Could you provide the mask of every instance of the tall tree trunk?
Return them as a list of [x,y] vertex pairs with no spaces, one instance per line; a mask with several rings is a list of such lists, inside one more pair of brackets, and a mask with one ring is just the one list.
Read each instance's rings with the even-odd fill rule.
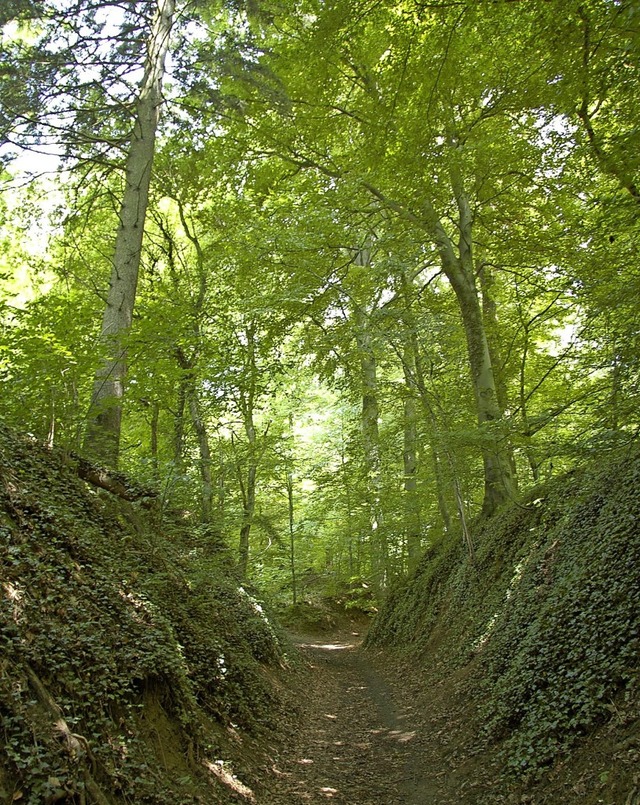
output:
[[242,482],[241,471],[239,477],[243,501],[243,519],[240,534],[238,553],[238,562],[240,573],[243,578],[247,576],[250,548],[250,535],[255,511],[256,497],[256,485],[259,457],[257,451],[257,440],[254,416],[257,376],[257,370],[255,350],[255,323],[251,322],[246,331],[247,345],[248,383],[241,405],[245,431],[248,443],[248,465],[246,483]]
[[438,453],[435,448],[432,448],[432,461],[434,469],[438,507],[446,533],[450,534],[452,530],[452,524],[445,489],[445,485],[441,463]]
[[[494,377],[496,392],[496,397],[501,416],[510,408],[508,392],[500,346],[501,342],[498,315],[498,309],[494,294],[495,278],[489,265],[482,261],[477,272],[479,277],[482,302],[482,311],[491,363]],[[516,478],[516,468],[515,459],[512,449],[506,449],[505,453],[510,465],[512,477]]]
[[295,534],[294,503],[293,474],[290,470],[287,474],[288,521],[289,525],[290,551],[290,562],[292,593],[292,603],[295,608],[297,602],[297,589],[296,578],[295,555]]
[[188,395],[189,410],[192,424],[196,434],[198,443],[201,484],[201,523],[206,524],[211,524],[212,514],[213,486],[211,467],[211,454],[207,430],[201,414],[199,402],[195,388],[192,388]]
[[217,509],[215,518],[218,532],[223,535],[225,527],[226,505],[226,466],[224,450],[224,443],[222,438],[218,437],[218,467],[217,490]]
[[404,346],[402,361],[406,390],[403,409],[404,443],[403,448],[404,488],[404,526],[408,568],[409,572],[413,571],[417,565],[421,550],[421,508],[417,490],[418,470],[418,400],[416,396],[418,389],[416,373],[416,349],[417,343],[415,318],[413,312],[413,280],[408,270],[404,269],[401,275],[401,284],[403,304],[402,317]]
[[485,516],[492,514],[498,507],[516,496],[517,488],[510,448],[505,435],[487,428],[498,428],[503,413],[500,407],[495,376],[476,283],[472,249],[473,214],[459,171],[454,165],[451,172],[452,187],[458,208],[459,242],[457,256],[454,247],[434,209],[429,203],[426,208],[426,221],[431,231],[440,255],[443,269],[454,291],[458,302],[466,338],[468,355],[476,404],[478,424],[485,431],[482,435],[482,451],[484,470],[484,495],[482,511]]
[[[481,427],[493,424],[498,425],[502,417],[488,344],[484,328],[480,306],[472,275],[461,271],[457,270],[450,273],[450,279],[459,302],[466,338],[476,403],[478,423]],[[484,497],[482,509],[484,515],[490,515],[502,504],[515,497],[517,490],[510,454],[505,435],[487,430],[482,437],[482,450],[484,469]]]
[[294,500],[294,480],[293,469],[295,458],[294,415],[290,411],[289,416],[290,450],[288,458],[289,467],[287,468],[286,483],[288,506],[288,518],[290,550],[290,562],[292,593],[292,603],[295,608],[297,601],[297,587],[295,555],[295,523]]
[[503,412],[499,404],[495,378],[476,284],[472,247],[473,214],[463,183],[460,170],[452,163],[451,174],[451,185],[458,209],[458,227],[459,235],[457,251],[430,199],[423,199],[421,213],[417,214],[409,211],[401,205],[387,198],[372,185],[365,183],[365,187],[389,208],[427,232],[438,252],[443,270],[456,295],[466,338],[468,357],[474,391],[478,424],[483,431],[481,448],[484,468],[484,496],[482,510],[484,515],[489,515],[505,502],[517,495],[517,483],[513,471],[510,447],[505,435],[487,428],[492,425],[499,427]]
[[479,277],[482,302],[482,310],[491,362],[496,386],[496,395],[501,412],[506,411],[509,406],[507,388],[503,371],[500,347],[500,338],[497,305],[494,294],[495,278],[489,265],[482,261],[477,272]]
[[[353,520],[354,516],[353,505],[353,496],[350,481],[350,473],[346,455],[345,442],[344,421],[341,425],[340,457],[341,461],[340,466],[341,482],[344,493],[344,515],[346,523],[346,538],[348,547],[349,565],[349,576],[361,576],[360,553],[360,536],[359,531],[354,538]],[[354,555],[354,540],[356,543],[356,550]]]
[[410,573],[417,566],[421,551],[421,527],[420,504],[418,493],[418,406],[414,391],[414,383],[410,373],[410,368],[413,363],[412,350],[408,346],[405,350],[404,368],[405,374],[406,393],[404,401],[404,443],[403,458],[404,480],[404,515],[408,568]]
[[[180,346],[175,351],[175,355],[183,374],[180,380],[179,394],[180,408],[180,420],[184,415],[184,410],[187,406],[198,444],[201,485],[201,523],[210,525],[212,518],[213,486],[211,453],[207,428],[202,416],[198,396],[196,381],[195,356],[188,358]],[[180,450],[176,457],[182,460],[183,425],[181,421],[179,433],[179,441],[175,447]]]
[[382,487],[380,445],[378,424],[379,412],[377,396],[377,373],[376,360],[371,341],[370,328],[367,313],[359,306],[355,312],[355,330],[360,362],[360,377],[362,393],[361,428],[363,450],[366,467],[371,526],[370,539],[370,551],[373,582],[377,595],[381,595],[388,581],[388,552],[381,501]]
[[533,432],[530,423],[528,413],[528,397],[526,391],[526,372],[530,340],[529,327],[527,322],[523,320],[524,340],[521,355],[519,373],[519,396],[520,414],[522,422],[522,434],[526,441],[525,451],[531,471],[533,480],[537,483],[540,477],[539,463],[536,457],[533,446],[530,442]]
[[125,167],[125,187],[119,214],[119,226],[116,236],[109,290],[101,327],[102,363],[96,372],[84,443],[85,452],[102,463],[115,467],[118,462],[122,414],[122,402],[126,372],[126,340],[132,321],[135,301],[157,128],[162,97],[161,88],[174,13],[174,0],[160,0],[149,38],[143,76],[136,107],[136,116]]
[[[243,491],[243,520],[240,533],[238,556],[239,557],[238,564],[241,576],[245,578],[248,572],[248,567],[250,548],[250,534],[255,513],[256,493],[257,465],[254,457],[251,455],[247,475],[247,479]],[[255,434],[253,440],[250,450],[255,450]]]
[[151,404],[150,439],[150,450],[151,454],[153,479],[156,484],[159,482],[159,457],[158,450],[159,422],[160,406],[158,400],[154,400]]
[[187,379],[186,374],[183,374],[179,381],[177,396],[177,408],[174,419],[173,447],[174,457],[174,462],[177,472],[182,473],[184,469],[184,443],[185,421],[185,414],[187,395]]
[[[461,184],[454,179],[453,183],[460,214],[460,228],[459,259],[443,265],[459,302],[465,333],[476,401],[478,422],[480,426],[500,423],[503,413],[500,407],[497,386],[487,337],[475,283],[471,236],[472,216],[468,200]],[[517,490],[510,450],[504,434],[487,432],[483,442],[483,456],[485,488],[482,509],[484,515],[491,515],[500,505],[516,497]]]

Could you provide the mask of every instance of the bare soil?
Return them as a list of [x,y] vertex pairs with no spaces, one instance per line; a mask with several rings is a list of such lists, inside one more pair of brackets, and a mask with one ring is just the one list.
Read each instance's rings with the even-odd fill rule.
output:
[[427,669],[388,653],[361,649],[362,635],[345,630],[322,636],[293,636],[307,665],[292,692],[298,711],[283,728],[288,737],[278,749],[269,746],[267,764],[261,763],[260,783],[253,787],[256,805],[289,805],[332,802],[347,805],[640,805],[640,745],[638,720],[625,725],[604,725],[568,758],[562,758],[534,785],[519,786],[506,784],[497,748],[481,744],[473,666],[453,672],[439,663]]
[[360,634],[345,632],[328,637],[295,637],[309,668],[298,694],[302,710],[299,729],[279,756],[274,756],[268,783],[256,799],[260,805],[292,805],[296,803],[325,803],[329,801],[346,805],[441,805],[479,802],[477,789],[483,785],[480,775],[465,795],[461,771],[466,779],[466,747],[460,748],[461,724],[467,724],[464,697],[451,707],[451,686],[447,687],[446,698],[430,713],[425,713],[419,700],[421,684],[409,668],[399,674],[397,665],[390,670],[389,658],[370,651],[362,652]]

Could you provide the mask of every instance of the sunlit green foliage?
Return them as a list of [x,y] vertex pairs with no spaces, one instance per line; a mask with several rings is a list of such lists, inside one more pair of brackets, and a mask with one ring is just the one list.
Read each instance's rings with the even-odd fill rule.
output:
[[[592,451],[627,440],[638,429],[638,219],[636,141],[637,16],[631,3],[495,4],[397,3],[371,5],[262,3],[260,9],[200,4],[177,27],[156,159],[133,327],[126,344],[129,355],[121,465],[161,488],[164,505],[182,510],[235,550],[243,527],[250,526],[249,570],[284,601],[292,595],[292,569],[342,581],[372,576],[378,518],[384,523],[386,586],[407,573],[409,529],[403,461],[407,396],[416,401],[416,483],[422,550],[448,532],[458,537],[483,506],[483,454],[496,443],[512,456],[521,489],[575,464]],[[97,320],[105,298],[122,181],[120,148],[129,110],[121,103],[137,62],[143,19],[124,14],[117,32],[88,17],[86,25],[118,52],[111,81],[99,87],[76,65],[48,60],[27,82],[33,119],[15,130],[23,138],[54,137],[48,105],[68,101],[78,126],[59,135],[73,169],[60,177],[64,197],[50,241],[37,256],[22,237],[23,223],[38,208],[35,195],[25,210],[9,194],[4,204],[1,266],[6,304],[2,327],[2,417],[43,439],[75,450],[81,443],[97,351]],[[475,290],[481,306],[501,417],[478,426],[463,308],[441,261],[442,236],[460,249],[460,185],[470,205]],[[363,429],[362,322],[376,371],[377,440],[375,461]],[[18,47],[39,48],[55,32],[56,18],[47,12],[37,37],[6,39],[8,71],[0,101],[10,107]],[[34,261],[45,267],[48,281],[15,305],[16,278],[33,275]],[[34,4],[11,8],[7,19],[45,13]],[[287,483],[291,475],[294,504],[293,567]],[[56,46],[85,45],[72,25]],[[59,94],[45,96],[57,69]],[[441,222],[443,236],[434,235],[433,215]]]

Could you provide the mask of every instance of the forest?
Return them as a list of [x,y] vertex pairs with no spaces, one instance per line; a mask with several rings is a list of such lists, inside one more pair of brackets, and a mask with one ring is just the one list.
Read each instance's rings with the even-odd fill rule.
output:
[[[4,0],[0,11],[0,496],[3,640],[0,660],[1,801],[98,803],[257,801],[263,805],[309,800],[347,803],[639,803],[640,8],[635,0]],[[320,780],[313,795],[268,787],[257,798],[223,766],[210,769],[226,794],[191,790],[191,762],[210,738],[155,761],[169,772],[168,779],[136,766],[150,741],[134,707],[153,712],[160,745],[175,747],[217,723],[220,750],[261,792],[259,769],[223,730],[263,734],[296,710],[271,678],[321,650],[299,636],[334,631],[381,706],[393,684],[384,675],[402,661],[452,679],[443,714],[464,686],[495,708],[478,716],[474,704],[457,702],[487,741],[505,745],[496,775],[471,767],[468,777],[487,774],[482,793],[413,776],[413,789],[354,794]],[[559,792],[558,778],[532,800],[526,787],[614,716],[619,742],[632,742]],[[50,736],[25,751],[25,737],[60,716],[64,746],[46,750]],[[110,661],[107,636],[120,629],[145,648]],[[361,632],[380,672],[362,670]],[[409,737],[398,764],[421,766]],[[126,760],[117,728],[139,737]],[[84,676],[66,663],[79,644]],[[93,683],[91,666],[112,669]],[[384,728],[398,733],[399,709]]]

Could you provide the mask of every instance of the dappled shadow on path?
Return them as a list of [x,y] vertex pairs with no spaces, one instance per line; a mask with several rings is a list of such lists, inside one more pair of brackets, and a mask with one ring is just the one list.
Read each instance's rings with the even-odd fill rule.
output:
[[292,738],[290,753],[278,759],[272,768],[274,784],[260,801],[266,805],[278,805],[286,803],[316,803],[329,801],[350,805],[441,805],[433,798],[428,780],[423,780],[417,744],[420,733],[411,702],[397,702],[396,692],[383,677],[369,656],[361,650],[359,635],[350,634],[323,641],[299,636],[296,642],[308,662],[309,672],[300,694],[303,710],[303,721],[300,733]]

